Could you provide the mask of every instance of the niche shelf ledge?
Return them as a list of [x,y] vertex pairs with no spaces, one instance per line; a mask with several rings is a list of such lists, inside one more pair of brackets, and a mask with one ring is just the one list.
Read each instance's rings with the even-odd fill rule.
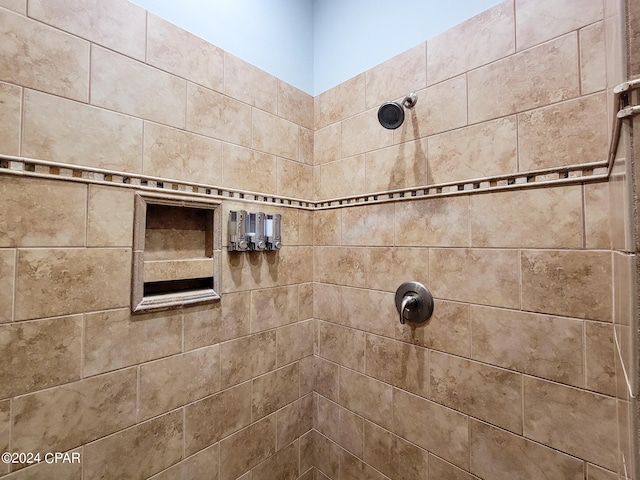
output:
[[186,197],[167,195],[156,195],[138,192],[136,198],[134,221],[134,250],[133,254],[131,310],[135,313],[178,308],[188,305],[220,301],[221,267],[221,237],[220,204]]

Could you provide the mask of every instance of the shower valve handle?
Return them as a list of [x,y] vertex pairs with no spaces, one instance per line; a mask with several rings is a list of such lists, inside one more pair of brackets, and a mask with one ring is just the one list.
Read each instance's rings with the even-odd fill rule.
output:
[[405,324],[405,311],[409,311],[417,305],[419,297],[414,293],[409,293],[403,297],[399,314],[399,319],[401,324]]
[[423,323],[430,319],[433,312],[434,306],[433,298],[430,291],[423,285],[417,282],[405,282],[398,287],[395,296],[395,301],[396,307],[399,313],[399,320],[402,325],[407,322],[418,323]]

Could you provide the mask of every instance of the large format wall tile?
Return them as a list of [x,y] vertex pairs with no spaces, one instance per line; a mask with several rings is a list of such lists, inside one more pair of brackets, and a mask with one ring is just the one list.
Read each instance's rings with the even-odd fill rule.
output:
[[221,368],[221,388],[227,388],[268,372],[276,368],[277,364],[276,331],[271,330],[257,334],[243,337],[220,344]]
[[[251,480],[263,480],[280,479],[284,480],[291,479],[298,479],[299,471],[299,442],[297,441],[279,450],[273,455],[252,469],[251,474]],[[249,479],[248,475],[245,480]]]
[[428,285],[428,252],[427,248],[393,247],[381,246],[367,249],[366,266],[365,270],[366,276],[366,288],[391,292],[395,292],[399,285],[408,280],[415,281]]
[[428,183],[442,183],[465,179],[475,179],[490,176],[511,173],[517,171],[517,132],[515,115],[502,118],[429,137],[428,142],[429,159],[428,164]]
[[529,250],[522,252],[522,297],[523,309],[530,311],[562,315],[604,321],[611,321],[612,294],[611,281],[611,256],[610,252],[588,251],[543,251]]
[[59,31],[23,16],[1,9],[0,14],[0,29],[3,39],[0,49],[0,80],[81,101],[87,101],[89,90],[89,43],[78,38]]
[[582,188],[578,186],[548,189],[532,189],[476,195],[469,197],[469,213],[472,247],[523,247],[546,248],[581,248],[583,232],[582,217]]
[[[90,313],[85,316],[85,342],[83,368],[83,376],[89,376],[145,362],[181,352],[182,314],[173,312],[159,312],[133,316],[128,308],[103,312]],[[152,342],[148,341],[152,337]]]
[[191,33],[176,26],[149,12],[147,26],[148,30],[147,49],[147,63],[201,85],[222,92],[224,84],[223,72],[224,66],[224,51]]
[[187,105],[186,124],[187,130],[250,148],[252,131],[252,108],[248,105],[214,91],[193,84],[187,83]]
[[[357,480],[361,479],[372,480],[385,480],[388,478],[380,473],[372,467],[362,461],[358,458],[352,455],[346,451],[342,450],[339,457],[340,465],[341,479],[346,480]],[[327,478],[337,478],[335,477],[326,477]],[[323,480],[325,477],[320,477]]]
[[343,158],[357,155],[392,145],[393,141],[393,132],[380,126],[377,116],[377,109],[371,109],[363,113],[342,121],[342,141],[341,150]]
[[[429,265],[430,273],[430,288],[434,296],[441,299],[453,300],[488,305],[516,308],[520,308],[519,261],[518,251],[510,250],[453,249],[431,249]],[[491,276],[485,274],[489,271],[493,272]]]
[[23,154],[28,157],[78,165],[89,166],[125,172],[142,173],[142,159],[141,154],[143,125],[141,120],[84,104],[37,92],[26,89],[24,103],[24,119],[22,145]]
[[396,326],[396,339],[411,343],[432,349],[468,358],[470,354],[470,337],[469,306],[464,304],[445,301],[435,299],[433,315],[429,321],[419,325],[406,324],[402,325],[398,322]]
[[523,113],[518,116],[519,168],[524,171],[583,163],[606,161],[608,153],[606,110],[606,97],[604,93],[573,100]]
[[363,454],[364,419],[337,404],[318,395],[316,398],[317,408],[315,428],[324,435],[358,457],[362,458]]
[[465,196],[457,196],[404,202],[396,205],[395,225],[396,245],[409,246],[446,246],[451,247],[462,246],[469,246],[469,198]]
[[429,474],[429,478],[433,478],[453,480],[476,480],[478,478],[458,468],[434,455],[430,455],[429,460],[429,466],[428,470]]
[[253,109],[252,114],[252,147],[257,150],[281,157],[293,160],[298,160],[299,128],[296,124],[272,114],[257,109]]
[[95,105],[165,124],[181,128],[185,127],[185,111],[186,81],[173,75],[102,48],[93,46],[92,51],[91,76],[91,103]]
[[532,49],[513,55],[468,73],[469,123],[475,123],[546,105],[575,97],[579,94],[578,50],[577,34],[570,34]]
[[309,197],[309,193],[313,191],[313,167],[296,161],[279,158],[277,161],[277,194],[283,196],[304,199]]
[[281,80],[278,80],[278,105],[277,112],[278,116],[311,130],[314,128],[314,98],[305,92],[294,87]]
[[280,366],[296,361],[314,354],[314,331],[315,323],[312,319],[306,321],[300,322],[280,328],[276,331],[277,347],[277,365]]
[[392,245],[394,242],[394,235],[393,220],[395,207],[392,203],[361,207],[356,207],[345,209],[342,213],[342,245]]
[[389,429],[393,423],[393,405],[392,401],[394,397],[392,386],[343,367],[340,368],[339,391],[340,404],[349,410],[377,424]]
[[21,101],[22,89],[18,87],[0,82],[0,153],[15,156],[19,155],[20,151],[20,130],[22,110]]
[[298,321],[298,288],[296,284],[295,286],[280,287],[252,292],[251,309],[251,332],[253,333],[262,331],[279,326],[293,323]]
[[299,397],[299,366],[297,362],[273,371],[252,380],[252,420],[256,420],[272,413],[295,400]]
[[372,68],[365,72],[366,80],[365,88],[367,108],[377,107],[383,103],[403,98],[405,94],[426,88],[427,83],[426,60],[426,48],[424,43],[421,43]]
[[27,6],[27,0],[0,0],[0,6],[14,11],[22,14],[26,14]]
[[143,162],[145,175],[188,181],[213,185],[220,185],[222,179],[223,151],[221,142],[210,138],[149,122],[145,122],[144,131],[144,139]]
[[282,408],[276,413],[277,423],[277,448],[287,445],[295,439],[301,436],[313,428],[314,408],[313,394],[309,394]]
[[[221,299],[221,301],[212,303],[192,306],[182,310],[183,316],[183,331],[184,351],[187,351],[221,342],[223,338],[232,337],[236,337],[236,330],[242,330],[242,334],[248,333],[249,329],[249,319],[247,315],[244,322],[239,325],[235,323],[222,323],[222,309],[221,304],[225,301]],[[228,298],[229,295],[224,295],[223,298]]]
[[525,376],[524,389],[524,436],[610,469],[617,468],[617,451],[615,439],[617,434],[616,401],[612,398],[576,389]]
[[81,379],[80,374],[82,339],[82,316],[72,316],[40,321],[0,324],[0,345],[7,361],[2,362],[0,369],[0,398],[6,398]]
[[314,164],[317,165],[328,163],[337,160],[341,157],[341,141],[342,123],[335,123],[322,128],[315,130],[314,135]]
[[494,480],[529,480],[535,478],[556,478],[566,480],[582,480],[584,477],[582,461],[576,458],[518,436],[471,419],[470,432],[471,442],[471,472],[483,478]]
[[[223,163],[221,171],[211,170],[210,175],[215,175],[218,180],[221,178],[221,185],[228,187],[257,192],[276,192],[278,179],[277,176],[277,159],[272,155],[227,143],[222,143],[222,155]],[[254,175],[249,173],[259,165],[260,167],[260,175]]]
[[365,373],[370,376],[389,384],[424,397],[428,397],[429,383],[429,353],[426,348],[373,335],[366,335],[365,350]]
[[576,386],[584,387],[584,373],[583,322],[566,318],[549,316],[531,313],[476,306],[471,306],[471,355],[473,359],[490,364]]
[[356,287],[363,287],[365,283],[366,251],[364,248],[352,247],[322,247],[315,248],[314,261],[314,276],[316,281]]
[[13,312],[14,288],[15,276],[15,265],[16,251],[12,249],[8,250],[0,250],[0,323],[8,322],[12,320]]
[[145,59],[145,48],[147,12],[142,8],[130,2],[123,0],[117,0],[107,3],[97,0],[80,1],[74,0],[36,0],[29,2],[28,11],[29,16],[45,23],[142,61]]
[[[519,51],[579,28],[603,19],[603,3],[598,0],[516,0],[516,36],[517,50]],[[545,28],[540,28],[542,24]]]
[[87,247],[128,247],[132,245],[134,217],[134,193],[128,189],[118,189],[93,184],[89,188],[89,196],[87,220]]
[[185,433],[185,454],[190,455],[238,431],[251,423],[251,382],[247,382],[196,402],[187,406],[184,413]]
[[136,370],[132,368],[35,393],[19,397],[13,401],[12,417],[13,447],[19,451],[45,452],[56,451],[64,451],[133,425],[136,420]]
[[220,389],[220,347],[216,345],[143,365],[140,369],[139,394],[139,420],[144,420],[169,411],[214,393]]
[[33,247],[58,246],[62,247],[83,246],[85,241],[86,223],[86,209],[87,187],[81,184],[8,176],[0,176],[0,195],[3,201],[3,207],[0,211],[0,247]]
[[429,365],[430,379],[430,399],[441,404],[491,423],[516,433],[522,433],[522,377],[514,372],[436,352],[431,352]]
[[235,56],[225,52],[224,55],[224,93],[236,99],[270,113],[277,114],[277,97],[278,80],[277,78]]
[[325,199],[349,196],[360,194],[366,192],[366,168],[365,155],[358,155],[358,156],[323,164],[315,169],[314,181],[316,185],[316,198],[321,199]]
[[319,356],[333,362],[357,371],[364,372],[365,360],[365,335],[362,331],[344,327],[325,322],[319,322],[318,329],[318,352]]
[[599,22],[580,30],[580,57],[581,79],[581,93],[584,95],[605,89],[607,80],[606,75],[607,70],[606,65],[605,42],[604,37],[605,33],[604,22]]
[[[467,95],[467,75],[460,75],[417,92],[418,100],[414,108],[406,112],[404,124],[394,131],[394,142],[398,143],[459,128],[467,125],[467,112],[468,108]],[[378,125],[378,129],[383,128]]]
[[220,459],[221,463],[220,474],[220,480],[233,480],[243,473],[275,454],[276,424],[275,415],[271,415],[223,440],[220,445]]
[[[178,462],[182,458],[183,446],[183,427],[182,422],[183,414],[180,410],[135,426],[99,440],[86,446],[84,450],[83,460],[84,474],[92,478],[116,479],[133,478],[146,478]],[[128,461],[114,462],[114,458],[128,459]]]
[[611,249],[612,245],[612,235],[611,226],[613,221],[610,219],[611,213],[611,201],[608,183],[584,184],[585,238],[585,244],[587,249]]
[[615,357],[617,354],[614,342],[614,326],[608,323],[592,322],[585,322],[586,372],[586,388],[591,390],[610,395],[616,395],[616,386]]
[[18,251],[15,311],[15,320],[21,320],[82,312],[86,311],[88,304],[94,311],[127,306],[130,300],[131,249],[30,249]]
[[396,145],[371,152],[366,154],[366,191],[371,192],[379,192],[423,185],[427,184],[427,139],[420,139],[415,141],[405,142]]
[[395,328],[395,324],[398,320],[398,314],[395,305],[394,294],[390,292],[381,292],[373,290],[362,290],[355,288],[350,288],[344,287],[342,294],[342,317],[339,322],[355,328],[365,329],[369,332],[390,337],[394,336]]
[[469,420],[467,416],[425,399],[396,389],[393,395],[393,420],[394,426],[391,430],[398,435],[468,471],[469,465]]
[[328,125],[355,115],[365,111],[365,96],[366,74],[362,73],[322,93],[316,97],[316,128],[322,128]]
[[499,59],[513,53],[515,49],[514,34],[515,26],[513,2],[506,1],[458,25],[427,41],[427,80],[429,85],[434,84]]
[[178,463],[159,474],[153,477],[153,480],[166,480],[207,478],[211,480],[218,480],[219,458],[219,444],[215,444]]
[[[364,454],[362,458],[368,463],[391,478],[405,479],[416,478],[426,478],[432,457],[426,451],[395,435],[369,422],[365,422],[364,447]],[[440,478],[430,476],[427,478]]]

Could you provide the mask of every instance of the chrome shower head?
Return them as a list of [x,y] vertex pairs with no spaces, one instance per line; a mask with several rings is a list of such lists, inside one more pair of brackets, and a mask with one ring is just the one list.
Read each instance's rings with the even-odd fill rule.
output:
[[403,98],[402,106],[396,102],[387,102],[380,106],[378,113],[378,120],[383,127],[387,129],[396,129],[401,126],[404,121],[404,116],[405,118],[403,107],[410,109],[414,107],[417,102],[417,95],[414,93],[410,93]]

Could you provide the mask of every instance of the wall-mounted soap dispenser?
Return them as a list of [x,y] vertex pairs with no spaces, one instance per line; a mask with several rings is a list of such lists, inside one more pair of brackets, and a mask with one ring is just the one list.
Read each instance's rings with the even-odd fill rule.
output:
[[281,214],[266,214],[262,212],[248,212],[244,210],[230,211],[228,227],[229,233],[229,242],[228,247],[229,251],[254,251],[277,250],[281,249]]
[[228,229],[229,227],[229,251],[249,251],[249,246],[246,229],[247,225],[247,212],[243,210],[237,211],[230,211],[229,222]]
[[266,249],[265,232],[265,214],[261,212],[249,212],[247,224],[247,237],[250,250],[257,251],[262,251]]
[[279,250],[281,247],[281,214],[267,214],[265,221],[265,232],[266,246],[267,250]]

